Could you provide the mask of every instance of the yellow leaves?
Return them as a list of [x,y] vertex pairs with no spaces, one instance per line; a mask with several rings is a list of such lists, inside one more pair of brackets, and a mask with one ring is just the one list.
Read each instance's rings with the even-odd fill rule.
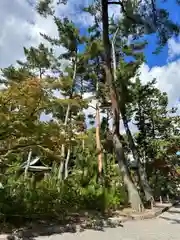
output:
[[175,167],[176,170],[179,175],[180,173],[180,167]]
[[20,90],[19,88],[19,93],[21,97],[25,97],[26,98],[25,101],[26,105],[28,103],[32,103],[35,99],[38,100],[41,96],[43,93],[43,91],[41,83],[39,79],[33,78],[35,79],[30,79],[27,81],[23,82],[23,85],[22,83]]
[[[38,119],[41,112],[42,100],[44,94],[43,86],[41,80],[36,78],[29,78],[19,83],[15,82],[11,82],[10,86],[0,94],[0,115],[1,127],[4,128],[8,135],[14,134],[18,138],[24,134],[28,135],[28,134],[32,135],[33,129],[35,129],[35,124]],[[4,137],[7,135],[3,133]]]
[[[33,145],[40,145],[44,148],[59,154],[61,144],[68,142],[67,141],[67,136],[61,132],[63,128],[58,124],[54,122],[50,122],[47,124],[40,122],[39,117],[45,105],[49,106],[49,94],[46,93],[49,91],[49,82],[48,85],[45,79],[29,78],[17,84],[17,82],[11,82],[8,88],[2,92],[0,92],[0,120],[2,124],[2,130],[1,145],[5,146],[5,150],[14,148],[14,146],[19,145],[29,145],[29,143],[33,143]],[[57,103],[60,100],[56,99]],[[63,101],[67,101],[64,98]],[[51,94],[52,99],[54,100]]]
[[84,133],[80,133],[76,135],[76,139],[79,140],[85,140],[89,138],[90,137],[86,134]]
[[29,79],[29,80],[24,82],[22,85],[23,90],[28,92],[29,93],[35,93],[33,94],[38,93],[40,93],[42,89],[42,87],[41,80],[37,78],[31,78],[33,79]]
[[30,78],[23,81],[20,83],[12,82],[10,86],[4,91],[1,94],[1,102],[4,103],[8,102],[9,106],[14,109],[16,110],[24,108],[24,107],[27,108],[31,109],[38,105],[40,101],[44,95],[43,85],[40,79],[36,78]]

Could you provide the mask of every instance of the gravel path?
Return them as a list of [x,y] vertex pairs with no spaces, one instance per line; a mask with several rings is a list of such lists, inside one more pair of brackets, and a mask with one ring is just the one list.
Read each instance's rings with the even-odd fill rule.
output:
[[98,239],[108,240],[112,239],[113,240],[180,240],[180,204],[179,206],[173,207],[167,212],[164,213],[160,216],[155,219],[140,221],[135,221],[127,222],[123,223],[123,227],[112,228],[108,228],[103,231],[86,230],[80,233],[66,233],[62,234],[52,235],[48,237],[45,236],[37,237],[36,240],[100,240]]

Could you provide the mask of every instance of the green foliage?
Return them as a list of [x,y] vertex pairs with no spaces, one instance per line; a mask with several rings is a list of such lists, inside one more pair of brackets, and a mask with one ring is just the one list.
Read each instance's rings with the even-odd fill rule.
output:
[[[59,182],[55,176],[57,172],[52,172],[38,182],[35,175],[25,180],[22,175],[19,177],[11,172],[7,172],[7,177],[3,181],[3,189],[0,189],[1,194],[0,201],[0,210],[4,217],[8,219],[12,216],[16,217],[35,218],[56,218],[63,219],[68,214],[84,210],[88,211],[95,210],[99,210],[103,212],[109,209],[116,209],[122,206],[126,201],[126,195],[125,191],[119,182],[119,178],[116,172],[111,170],[106,173],[106,179],[108,174],[115,175],[107,181],[113,181],[113,183],[107,187],[96,182],[94,176],[88,166],[90,166],[88,161],[83,165],[87,172],[88,180],[83,177],[83,172],[79,169],[74,169],[71,176],[63,182]],[[90,159],[95,163],[96,159],[91,157]]]
[[166,93],[162,93],[155,85],[156,83],[154,80],[143,85],[138,78],[133,88],[134,94],[133,108],[134,116],[134,123],[138,127],[138,132],[135,136],[138,151],[145,164],[148,176],[153,189],[154,189],[154,196],[164,195],[168,194],[173,195],[177,192],[178,182],[178,174],[175,169],[175,166],[179,164],[178,157],[176,156],[176,152],[178,148],[180,137],[178,129],[179,127],[179,116],[176,115],[176,109],[173,109],[173,114],[171,110],[172,109],[168,109],[168,98]]
[[[36,8],[38,13],[45,17],[47,17],[49,15],[53,15],[55,11],[54,8],[53,4],[53,0],[39,0],[37,3],[37,4]],[[62,4],[66,4],[67,0],[58,0],[56,1],[55,1],[58,5],[62,3]]]
[[24,54],[27,60],[26,62],[18,61],[17,62],[19,65],[24,67],[24,69],[27,69],[33,73],[31,74],[37,75],[41,78],[45,71],[51,67],[52,50],[51,48],[50,50],[41,43],[38,47],[39,48],[30,47],[32,48],[28,49],[24,47]]

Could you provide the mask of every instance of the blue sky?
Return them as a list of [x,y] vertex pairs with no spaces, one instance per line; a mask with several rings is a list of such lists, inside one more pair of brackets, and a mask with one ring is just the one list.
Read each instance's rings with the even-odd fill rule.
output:
[[[21,54],[13,54],[11,60],[6,61],[7,52],[9,53],[7,48],[4,48],[4,45],[14,45],[13,51],[19,51],[22,55],[23,51],[22,50],[23,46],[37,45],[37,42],[40,41],[40,37],[34,35],[38,35],[38,25],[40,23],[39,31],[46,31],[48,27],[48,23],[43,25],[43,21],[32,9],[32,5],[28,3],[35,2],[35,0],[1,0],[0,5],[2,13],[0,19],[2,23],[5,22],[4,26],[1,27],[0,34],[0,39],[2,38],[2,43],[0,41],[0,51],[6,51],[5,58],[3,54],[4,62],[1,53],[0,60],[0,66],[6,66],[10,63],[14,63],[16,55],[18,60]],[[57,10],[57,15],[61,17],[65,16],[69,16],[80,28],[81,32],[84,32],[85,27],[92,22],[92,18],[86,14],[83,14],[79,7],[86,6],[92,2],[92,0],[68,0],[68,4],[65,6],[60,6]],[[152,53],[155,48],[155,43],[156,41],[155,36],[148,36],[147,39],[149,43],[145,50],[146,57],[148,66],[151,68],[155,66],[162,66],[166,65],[169,57],[169,49],[167,44],[159,55],[153,55]],[[164,3],[162,0],[158,0],[158,4],[168,10],[170,14],[171,19],[179,23],[180,23],[180,7],[177,7],[176,0],[168,0]],[[13,20],[20,20],[23,22],[17,22],[15,28],[17,32],[13,31],[10,32],[12,23],[10,24]],[[115,8],[111,8],[110,14],[114,13],[118,14],[120,9]],[[7,42],[4,42],[6,39],[4,36],[9,29],[9,35],[11,32],[11,38],[7,36]],[[17,42],[13,42],[17,35],[22,39],[17,39]],[[173,61],[178,59],[180,56],[174,56]],[[53,26],[53,30],[47,31],[51,33],[55,32],[54,27]],[[10,15],[10,18],[6,17],[2,17],[5,15]],[[33,24],[34,26],[34,30],[37,32],[33,32]],[[23,29],[22,29],[20,25],[23,25]],[[20,26],[18,30],[16,26]]]
[[[153,34],[143,38],[148,41],[148,45],[146,47],[144,51],[146,59],[145,71],[143,75],[143,81],[146,82],[151,79],[157,77],[158,84],[157,84],[159,88],[163,91],[168,91],[170,106],[175,106],[179,105],[179,100],[180,93],[178,94],[175,89],[176,87],[177,81],[180,82],[180,72],[178,68],[180,66],[176,63],[179,63],[180,55],[180,48],[177,46],[180,46],[180,39],[175,37],[171,39],[171,42],[168,42],[161,50],[159,54],[152,54],[158,46],[158,40],[157,35]],[[159,1],[159,6],[166,9],[169,13],[170,19],[179,24],[180,24],[180,6],[177,6],[176,1],[170,0],[163,4],[162,1]],[[81,32],[84,33],[87,31],[81,27]],[[172,82],[175,76],[177,76],[176,81]],[[169,74],[168,70],[172,71]],[[163,83],[163,79],[165,80]],[[178,74],[175,73],[178,72]],[[174,45],[174,49],[173,48]]]
[[[179,56],[174,56],[173,59],[170,60],[169,57],[169,53],[168,44],[165,45],[159,54],[153,54],[153,53],[156,49],[157,46],[158,48],[157,40],[158,40],[156,35],[154,34],[152,35],[146,36],[145,39],[146,40],[148,41],[148,44],[144,52],[146,57],[147,65],[151,68],[155,66],[163,66],[167,64],[167,61],[173,61],[171,60],[175,61],[179,59]],[[158,0],[158,6],[163,8],[166,9],[169,13],[170,19],[179,24],[180,24],[180,5],[179,7],[176,3],[176,0],[169,0],[165,2],[161,1],[163,0]],[[80,31],[82,34],[86,34],[86,28],[81,27],[81,24],[78,24],[78,27],[80,27]],[[82,48],[81,46],[80,50]]]
[[[166,45],[162,50],[160,54],[153,54],[151,53],[155,50],[157,39],[155,35],[151,36],[149,36],[146,38],[149,44],[148,43],[146,50],[145,48],[145,53],[147,61],[147,63],[150,68],[154,66],[163,66],[167,64],[168,56],[168,47],[167,43]],[[165,9],[169,12],[170,19],[179,24],[180,24],[180,6],[177,6],[176,1],[174,0],[170,0],[166,2],[164,2],[161,0],[159,0],[158,2],[159,7],[161,7]],[[172,60],[177,60],[179,57],[180,56],[176,57]]]

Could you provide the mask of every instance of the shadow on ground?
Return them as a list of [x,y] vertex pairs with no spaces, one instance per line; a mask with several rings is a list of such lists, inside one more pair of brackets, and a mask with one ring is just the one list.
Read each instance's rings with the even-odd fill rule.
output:
[[169,221],[171,221],[172,224],[180,224],[180,219],[171,218],[165,217],[160,216],[162,217],[159,218]]
[[[25,240],[28,239],[33,240],[39,236],[50,236],[55,234],[72,233],[81,232],[89,229],[97,231],[103,231],[107,228],[123,227],[121,219],[115,216],[109,214],[105,216],[99,215],[97,213],[93,214],[88,214],[81,216],[81,214],[74,215],[68,218],[64,221],[53,221],[53,219],[50,221],[29,221],[25,226],[21,225],[14,227],[15,230],[11,229],[11,231],[5,230],[2,232],[9,235],[8,239],[11,240],[17,239],[21,239]],[[159,217],[165,220],[169,221],[173,224],[180,224],[180,204],[173,207]],[[18,223],[19,221],[18,219],[14,220]],[[23,221],[21,218],[21,224]],[[1,226],[0,227],[2,230]]]
[[57,222],[57,221],[53,223],[49,221],[41,221],[34,223],[27,223],[26,226],[20,227],[15,227],[10,229],[12,230],[5,230],[4,229],[3,234],[7,234],[9,240],[20,239],[26,240],[27,239],[34,240],[36,237],[41,236],[49,236],[54,234],[73,233],[85,231],[85,230],[90,229],[97,231],[104,231],[105,228],[110,228],[123,227],[122,223],[117,219],[111,218],[113,219],[109,219],[109,217],[91,216],[91,217],[84,219],[77,218],[69,219],[65,222],[62,225],[62,222]]
[[180,204],[177,204],[173,206],[173,207],[169,209],[165,215],[166,216],[160,216],[159,218],[169,221],[173,224],[180,224]]

